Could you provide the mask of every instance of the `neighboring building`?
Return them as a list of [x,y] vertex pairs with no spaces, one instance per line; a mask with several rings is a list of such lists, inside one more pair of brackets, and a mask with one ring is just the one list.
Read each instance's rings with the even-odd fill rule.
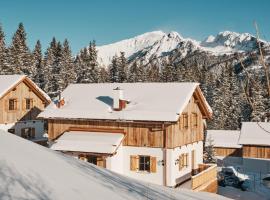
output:
[[209,145],[209,140],[211,137],[213,145],[221,165],[235,165],[243,166],[244,169],[248,171],[264,173],[270,173],[270,122],[243,122],[240,131],[230,130],[208,130],[205,145]]
[[168,186],[174,186],[188,179],[200,169],[198,165],[203,163],[203,147],[205,120],[211,118],[212,112],[203,95],[197,83],[115,83],[111,84],[71,84],[63,92],[57,104],[51,103],[38,117],[48,121],[48,133],[49,139],[52,143],[51,148],[79,158],[122,174],[141,180]]
[[44,124],[43,120],[36,120],[37,115],[50,103],[50,98],[32,81],[24,75],[0,75],[0,129],[7,130],[12,133],[20,136],[24,138],[29,139],[38,143],[43,143],[47,139],[43,137],[44,131]]
[[234,130],[207,130],[207,134],[205,142],[205,146],[208,146],[210,142],[210,139],[214,148],[216,156],[227,157],[227,156],[236,157],[242,157],[242,145],[239,145],[238,142],[240,131]]
[[264,173],[270,173],[270,122],[243,122],[242,124],[241,131],[238,143],[239,144],[243,146],[243,164],[248,170],[261,172]]

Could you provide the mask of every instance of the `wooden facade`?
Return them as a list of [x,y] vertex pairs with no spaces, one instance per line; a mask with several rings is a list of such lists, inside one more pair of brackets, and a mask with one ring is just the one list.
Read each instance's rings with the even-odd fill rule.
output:
[[[204,129],[203,124],[203,117],[198,105],[194,97],[192,98],[184,110],[178,121],[174,123],[172,122],[160,122],[138,121],[134,122],[99,120],[83,120],[61,119],[48,119],[48,134],[50,140],[54,140],[65,132],[75,128],[83,128],[89,131],[105,131],[110,132],[112,131],[117,132],[117,131],[125,133],[126,135],[123,142],[123,146],[151,147],[158,148],[172,148],[179,147],[184,145],[189,144],[203,140],[203,133]],[[188,120],[186,123],[189,125],[184,126],[184,115],[186,115]]]
[[0,124],[10,123],[14,123],[21,120],[30,120],[35,119],[40,112],[50,103],[37,89],[29,79],[25,77],[24,79],[20,81],[13,87],[8,90],[0,99]]
[[232,148],[218,147],[214,147],[215,152],[216,156],[221,156],[225,157],[229,156],[234,157],[242,157],[242,148]]
[[246,158],[257,158],[270,159],[270,146],[265,146],[249,145],[243,145],[243,157]]

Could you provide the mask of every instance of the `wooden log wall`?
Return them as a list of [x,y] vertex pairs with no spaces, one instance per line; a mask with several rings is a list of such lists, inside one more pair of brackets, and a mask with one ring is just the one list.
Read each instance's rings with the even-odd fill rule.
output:
[[[8,92],[5,96],[0,99],[0,124],[9,123],[13,123],[20,120],[26,120],[35,119],[38,114],[45,108],[45,103],[32,91],[30,87],[25,84],[24,82],[20,82],[16,87]],[[10,110],[8,109],[8,105],[9,99],[15,99],[16,101],[16,109],[14,110]],[[33,100],[33,108],[30,110],[26,110],[25,103],[26,105],[26,98],[29,98]]]
[[242,157],[242,148],[228,148],[218,147],[214,147],[214,149],[217,157],[218,156],[222,156],[227,157],[227,156],[236,157]]
[[261,158],[270,159],[270,146],[263,146],[247,145],[243,145],[243,157],[257,158]]
[[[203,140],[203,122],[202,115],[198,106],[196,103],[194,98],[192,98],[186,107],[183,113],[188,115],[188,126],[184,128],[182,115],[176,123],[150,122],[122,122],[99,120],[91,120],[87,121],[83,120],[57,119],[53,120],[54,119],[48,119],[48,129],[49,139],[51,140],[55,139],[62,134],[67,131],[71,128],[86,128],[90,131],[93,130],[95,131],[99,129],[100,131],[105,130],[104,132],[108,132],[111,130],[119,130],[127,135],[126,136],[123,142],[123,145],[128,146],[151,147],[156,147],[160,148],[164,147],[164,138],[167,138],[166,148],[173,148],[181,146]],[[194,125],[196,120],[196,126]],[[166,131],[166,137],[164,136]]]

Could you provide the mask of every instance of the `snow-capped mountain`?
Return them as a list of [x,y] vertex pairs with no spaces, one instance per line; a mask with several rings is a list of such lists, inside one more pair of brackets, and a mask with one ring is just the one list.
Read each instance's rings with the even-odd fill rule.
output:
[[[208,52],[215,55],[232,54],[230,53],[251,51],[257,48],[257,41],[256,37],[248,33],[239,33],[227,31],[221,32],[214,36],[210,35],[205,40],[201,41],[202,42],[187,38],[183,38],[179,33],[175,32],[166,33],[162,31],[153,31],[155,32],[150,32],[128,39],[124,40],[114,43],[97,47],[98,53],[98,60],[100,65],[107,66],[109,65],[114,55],[118,55],[124,51],[126,56],[130,61],[138,59],[143,61],[147,63],[153,58],[162,58],[170,55],[172,51],[177,51],[181,58],[184,58],[188,53],[193,52],[197,50],[204,52]],[[260,40],[262,43],[269,44],[267,41]]]

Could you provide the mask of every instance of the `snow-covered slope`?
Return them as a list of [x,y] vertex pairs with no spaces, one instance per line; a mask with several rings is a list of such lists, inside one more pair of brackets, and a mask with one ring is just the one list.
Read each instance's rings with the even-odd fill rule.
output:
[[145,183],[134,180],[84,162],[71,157],[66,156],[6,132],[0,130],[0,199],[3,200],[68,200],[86,200],[90,199],[99,200],[106,200],[110,199],[117,200],[135,200],[139,199],[164,200],[172,199],[177,200],[187,199],[192,200],[192,199],[209,200],[228,199],[214,194],[193,192],[186,190],[175,190],[160,186]]
[[[194,40],[182,37],[179,33],[175,32],[166,33],[161,31],[153,31],[155,32],[150,32],[128,39],[124,40],[114,43],[97,47],[98,51],[98,60],[100,65],[107,66],[110,64],[111,60],[114,55],[119,55],[121,51],[125,52],[126,57],[131,60],[139,59],[143,61],[148,62],[154,57],[161,58],[168,55],[173,51],[177,50],[182,58],[186,56],[188,52],[193,52],[196,50],[207,52],[217,55],[224,54],[228,54],[236,52],[250,51],[256,48],[257,42],[257,38],[248,33],[239,33],[227,31],[221,32],[215,36],[209,35],[205,40],[201,42]],[[267,42],[261,40],[262,44]]]
[[[242,34],[234,32],[226,31],[223,32],[221,32],[215,36],[215,37],[211,35],[206,38],[205,40],[200,43],[200,45],[204,50],[209,51],[210,51],[216,54],[225,53],[232,53],[238,51],[251,51],[256,48],[257,44],[257,38],[248,33],[244,33]],[[266,41],[261,41],[264,42]]]
[[111,60],[114,55],[119,55],[121,51],[125,52],[126,58],[134,57],[140,54],[147,54],[148,57],[153,55],[159,56],[163,53],[169,52],[177,47],[182,38],[178,33],[174,32],[167,34],[161,31],[153,31],[155,32],[150,32],[137,36],[133,38],[124,40],[111,44],[97,47],[98,53],[98,60],[100,64],[106,65],[110,64]]

